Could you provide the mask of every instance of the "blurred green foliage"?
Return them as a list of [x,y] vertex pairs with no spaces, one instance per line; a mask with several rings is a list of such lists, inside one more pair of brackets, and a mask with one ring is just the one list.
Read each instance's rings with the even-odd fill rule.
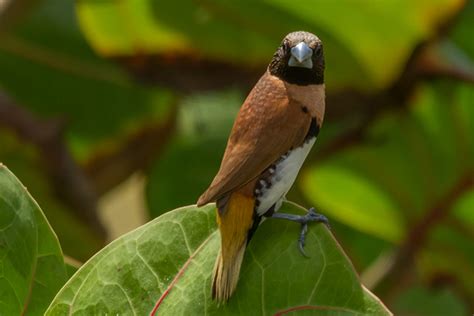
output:
[[[315,206],[329,217],[336,235],[366,283],[398,315],[429,315],[435,311],[462,314],[474,312],[474,247],[474,175],[474,44],[471,38],[474,27],[474,2],[457,0],[415,1],[303,1],[221,2],[99,1],[93,0],[65,1],[39,0],[34,2],[12,1],[0,13],[0,93],[47,126],[59,117],[65,121],[64,143],[70,151],[91,191],[99,195],[111,190],[124,179],[113,178],[119,169],[127,176],[140,171],[146,175],[146,204],[150,219],[179,206],[193,203],[210,182],[217,170],[234,117],[250,86],[241,80],[242,73],[253,81],[262,72],[285,33],[300,29],[314,32],[324,41],[326,59],[327,115],[317,143],[288,198],[304,205]],[[100,234],[74,211],[77,201],[59,194],[58,185],[75,192],[68,182],[56,182],[44,162],[60,163],[51,148],[33,139],[41,131],[20,115],[3,110],[0,97],[0,158],[23,182],[42,207],[58,236],[65,253],[84,261],[102,246]],[[188,78],[205,81],[213,89],[201,90]],[[105,190],[96,180],[99,176],[110,180]],[[233,83],[222,86],[229,78],[236,78]],[[225,69],[227,75],[219,77],[219,69]]]

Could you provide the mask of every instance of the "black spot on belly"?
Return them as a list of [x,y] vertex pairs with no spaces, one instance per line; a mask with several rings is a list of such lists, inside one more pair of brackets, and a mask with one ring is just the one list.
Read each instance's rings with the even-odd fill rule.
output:
[[283,158],[280,158],[279,160],[265,169],[260,176],[255,185],[253,193],[255,200],[254,210],[256,212],[261,203],[260,198],[274,185],[274,179],[276,175],[277,168],[276,164]]
[[311,123],[309,129],[305,138],[305,142],[306,141],[318,136],[320,128],[315,118],[312,118]]
[[258,227],[261,221],[262,217],[263,216],[259,216],[255,211],[253,217],[253,222],[252,226],[249,230],[247,234],[247,246],[250,241]]

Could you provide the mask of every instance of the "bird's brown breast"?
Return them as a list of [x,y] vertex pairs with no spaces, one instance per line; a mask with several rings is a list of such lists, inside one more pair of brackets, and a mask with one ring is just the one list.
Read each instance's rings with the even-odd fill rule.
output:
[[292,100],[294,104],[299,104],[302,110],[305,111],[307,110],[309,115],[313,118],[315,118],[317,123],[320,128],[324,119],[325,107],[325,88],[324,84],[316,85],[312,85],[302,86],[288,83],[284,83],[288,96]]

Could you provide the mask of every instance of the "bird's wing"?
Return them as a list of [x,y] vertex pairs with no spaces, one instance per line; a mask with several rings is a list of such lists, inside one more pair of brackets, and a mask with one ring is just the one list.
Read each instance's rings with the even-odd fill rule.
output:
[[267,72],[258,82],[245,101],[233,126],[220,168],[209,188],[198,200],[198,205],[202,205],[215,200],[255,179],[267,168],[289,150],[300,146],[303,142],[311,125],[311,116],[303,111],[301,105],[297,102],[290,100],[284,84],[280,79],[272,76]]

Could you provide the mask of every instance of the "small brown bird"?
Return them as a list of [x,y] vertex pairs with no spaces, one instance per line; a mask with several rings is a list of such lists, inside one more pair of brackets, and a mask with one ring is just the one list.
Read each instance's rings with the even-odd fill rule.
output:
[[210,186],[197,202],[198,207],[215,200],[217,207],[217,219],[221,237],[221,251],[216,261],[212,286],[212,297],[220,302],[227,301],[233,293],[236,287],[245,250],[248,243],[263,217],[286,219],[300,223],[302,227],[298,245],[304,255],[304,243],[308,222],[314,221],[327,223],[327,219],[312,209],[304,216],[289,214],[277,213],[287,193],[291,187],[304,161],[315,141],[323,121],[325,107],[324,60],[322,43],[318,37],[310,33],[301,31],[288,34],[274,55],[266,71],[249,94],[239,112],[231,132],[220,168]]

